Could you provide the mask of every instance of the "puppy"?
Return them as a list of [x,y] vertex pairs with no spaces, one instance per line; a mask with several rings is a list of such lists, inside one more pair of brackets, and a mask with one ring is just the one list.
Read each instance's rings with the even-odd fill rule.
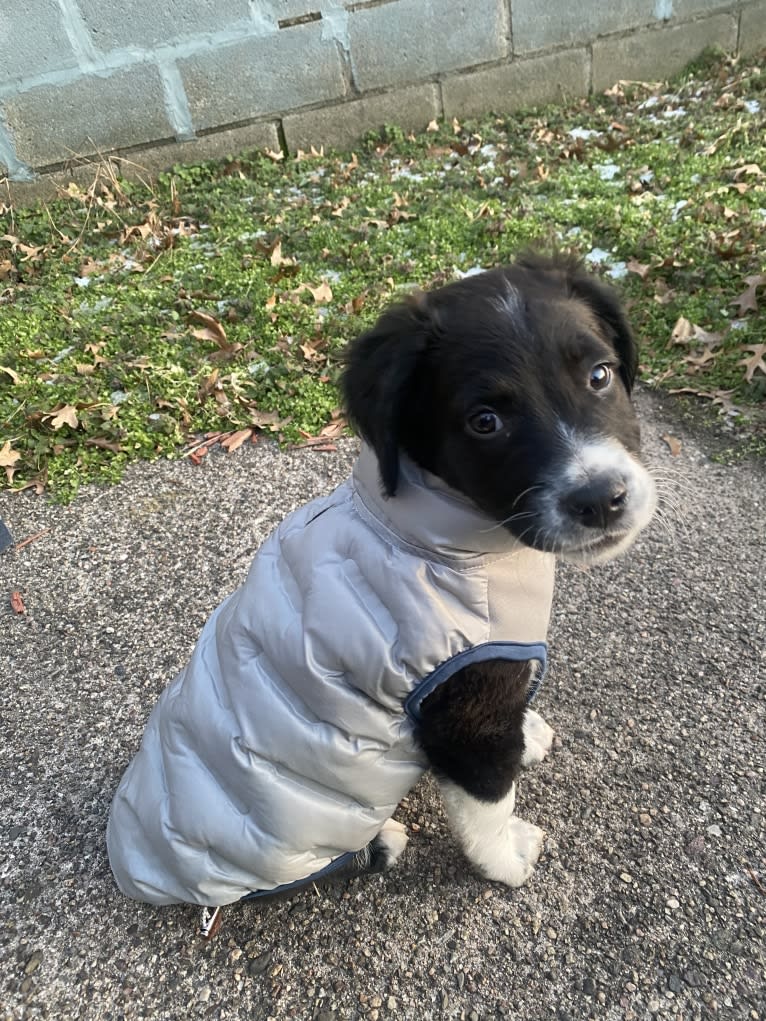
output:
[[408,838],[391,814],[425,769],[434,769],[454,833],[470,861],[488,878],[517,887],[529,877],[542,845],[543,831],[513,816],[516,780],[522,767],[544,758],[554,732],[529,706],[544,673],[555,558],[590,564],[602,563],[627,549],[655,511],[655,486],[639,459],[639,428],[629,399],[637,367],[637,347],[615,294],[569,258],[525,255],[511,266],[472,276],[391,307],[349,350],[343,381],[346,407],[364,442],[352,476],[335,491],[292,513],[262,546],[243,585],[214,612],[188,665],[162,695],[113,801],[107,836],[111,866],[124,893],[154,903],[188,902],[215,907],[245,898],[290,892],[302,883],[388,867],[401,853]]

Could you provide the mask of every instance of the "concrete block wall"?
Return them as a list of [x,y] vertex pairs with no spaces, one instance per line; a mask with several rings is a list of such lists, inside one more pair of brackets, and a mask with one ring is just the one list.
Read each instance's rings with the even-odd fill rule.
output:
[[508,111],[605,89],[618,79],[662,78],[675,72],[709,45],[752,52],[766,45],[766,0],[556,0],[122,0],[0,0],[0,167],[19,194],[34,192],[40,181],[68,175],[73,166],[109,154],[123,160],[125,166],[158,170],[178,162],[232,154],[244,148],[296,149],[350,145],[365,131],[390,123],[421,129],[433,118]]

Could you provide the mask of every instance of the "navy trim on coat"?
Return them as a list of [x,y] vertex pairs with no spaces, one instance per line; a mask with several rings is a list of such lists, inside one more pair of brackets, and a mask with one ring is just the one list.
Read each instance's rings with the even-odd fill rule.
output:
[[473,647],[448,659],[418,684],[408,697],[404,704],[405,712],[416,723],[420,723],[422,703],[433,691],[462,668],[492,659],[503,659],[514,662],[535,660],[540,664],[527,695],[527,704],[531,703],[536,696],[547,669],[547,643],[543,642],[530,643],[507,641],[489,641]]
[[249,893],[240,898],[242,902],[286,893],[300,888],[315,881],[319,881],[352,861],[357,852],[348,851],[343,853],[331,861],[328,865],[304,878],[280,885],[268,890],[258,890]]

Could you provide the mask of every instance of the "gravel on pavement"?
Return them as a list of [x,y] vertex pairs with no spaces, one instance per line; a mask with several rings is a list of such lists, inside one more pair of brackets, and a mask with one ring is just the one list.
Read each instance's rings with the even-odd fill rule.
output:
[[[426,776],[396,813],[411,833],[407,853],[390,873],[299,893],[287,900],[229,907],[220,934],[208,944],[195,937],[196,908],[158,908],[126,900],[113,885],[103,841],[108,805],[160,690],[185,661],[208,614],[242,579],[258,544],[287,512],[342,480],[354,459],[355,440],[343,440],[337,452],[279,451],[268,441],[204,459],[136,465],[115,488],[89,487],[67,508],[26,495],[0,494],[0,513],[17,545],[0,556],[0,675],[2,686],[0,765],[0,1020],[38,1018],[119,1021],[137,1018],[360,1019],[645,1019],[766,1019],[765,685],[766,473],[763,463],[717,464],[710,458],[712,436],[683,426],[672,400],[639,392],[647,457],[660,475],[665,507],[653,525],[623,560],[590,571],[561,567],[551,631],[551,669],[535,706],[558,732],[551,756],[522,777],[516,811],[548,832],[543,855],[530,883],[516,891],[484,880],[470,869],[446,828],[436,786]],[[681,451],[673,457],[662,435],[680,439]]]

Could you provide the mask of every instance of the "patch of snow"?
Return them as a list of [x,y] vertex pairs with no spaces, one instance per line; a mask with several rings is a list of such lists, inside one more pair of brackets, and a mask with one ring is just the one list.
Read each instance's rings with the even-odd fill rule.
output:
[[484,267],[478,266],[473,266],[465,271],[461,271],[455,268],[455,274],[458,279],[461,279],[485,272]]
[[114,299],[108,296],[103,296],[91,305],[84,301],[80,305],[78,311],[84,314],[91,314],[99,312],[107,308],[112,304]]
[[687,116],[687,111],[682,107],[678,108],[672,109],[667,109],[663,111],[662,116],[667,119],[672,119]]
[[124,391],[119,389],[111,392],[110,395],[110,399],[113,404],[118,405],[128,399],[129,395]]
[[569,130],[568,134],[575,139],[587,139],[595,137],[601,137],[602,132],[593,129],[589,129],[578,127]]
[[584,256],[585,260],[593,264],[599,264],[608,263],[611,253],[602,249],[595,247]]
[[616,175],[620,173],[620,167],[615,164],[602,164],[600,165],[596,165],[594,168],[598,173],[602,180],[609,181],[613,180]]
[[744,100],[744,106],[748,113],[752,114],[756,114],[760,112],[761,108],[760,104],[758,100]]
[[391,174],[391,179],[405,178],[417,182],[424,180],[424,175],[412,172],[408,167],[402,167]]
[[672,210],[671,217],[672,221],[677,221],[680,211],[684,208],[689,205],[688,200],[680,200],[675,203]]
[[85,277],[75,276],[74,280],[77,285],[82,288],[86,288],[90,286],[92,277]]
[[607,275],[615,279],[621,279],[626,276],[628,271],[626,263],[622,261],[618,261],[612,265],[612,267],[608,270]]

